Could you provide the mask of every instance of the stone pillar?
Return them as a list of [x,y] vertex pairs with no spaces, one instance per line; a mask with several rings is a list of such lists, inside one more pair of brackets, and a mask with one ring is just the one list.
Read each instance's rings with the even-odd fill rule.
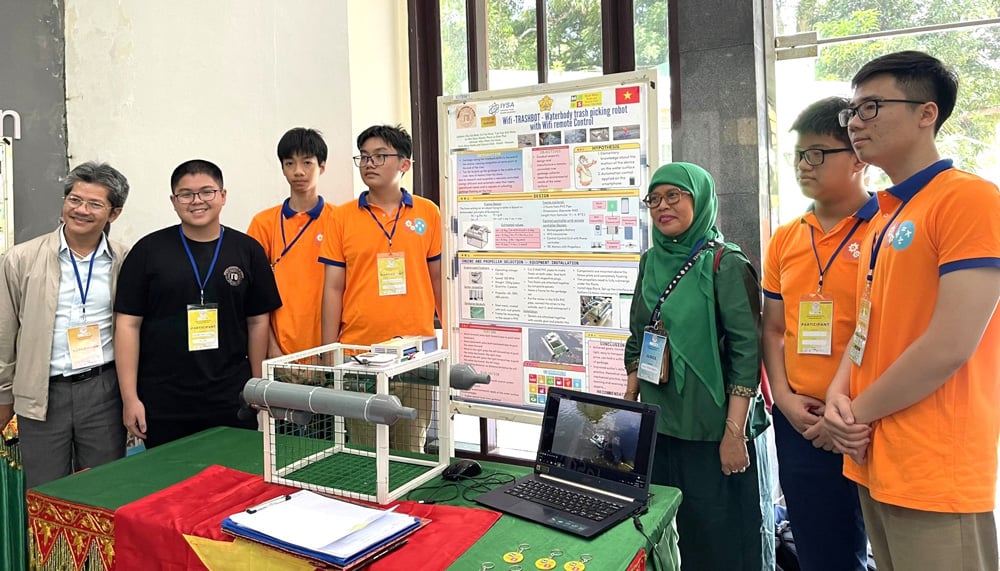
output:
[[697,163],[707,169],[715,177],[720,207],[718,224],[728,240],[740,244],[759,270],[763,248],[770,233],[770,194],[775,187],[770,158],[775,157],[773,131],[774,118],[773,81],[766,76],[774,70],[772,0],[670,0],[670,62],[672,70],[672,143],[674,160]]
[[[64,69],[64,5],[62,0],[18,0],[4,2],[0,12],[0,110],[16,112],[20,118],[20,138],[13,141],[14,201],[14,242],[19,243],[56,229],[62,197],[62,179],[68,172],[66,136],[66,111]],[[0,128],[0,134],[14,138],[12,118],[8,117]]]

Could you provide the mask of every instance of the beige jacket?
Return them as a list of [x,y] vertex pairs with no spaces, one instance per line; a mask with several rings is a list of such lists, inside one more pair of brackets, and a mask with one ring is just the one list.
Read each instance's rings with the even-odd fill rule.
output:
[[[0,405],[13,403],[16,415],[42,421],[46,419],[48,400],[48,383],[55,318],[61,272],[58,258],[61,227],[55,231],[15,246],[4,254],[0,264]],[[128,249],[125,245],[109,239],[108,244],[112,257],[111,293],[114,298],[118,274]]]

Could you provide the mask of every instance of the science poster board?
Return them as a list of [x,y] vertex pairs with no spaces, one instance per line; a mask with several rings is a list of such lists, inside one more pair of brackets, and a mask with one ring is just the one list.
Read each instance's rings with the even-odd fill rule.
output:
[[13,149],[13,139],[8,137],[0,137],[0,255],[14,244],[13,211]]
[[460,393],[464,412],[499,418],[492,406],[470,411],[471,404],[541,410],[550,387],[566,387],[593,393],[619,396],[625,391],[624,348],[628,335],[628,317],[641,254],[649,244],[648,214],[642,201],[653,165],[658,165],[656,72],[648,71],[604,76],[587,80],[439,98],[441,205],[447,227],[443,254],[448,266],[445,290],[446,318],[445,337],[454,362],[467,363],[492,376],[492,382]]

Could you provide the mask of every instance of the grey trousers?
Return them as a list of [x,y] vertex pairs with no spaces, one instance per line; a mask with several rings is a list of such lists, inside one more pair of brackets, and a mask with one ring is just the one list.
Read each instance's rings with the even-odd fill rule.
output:
[[126,433],[122,418],[122,404],[115,370],[112,368],[93,378],[76,383],[59,381],[49,383],[49,401],[46,421],[40,421],[18,417],[18,427],[26,489],[66,476],[81,469],[97,466],[125,456]]

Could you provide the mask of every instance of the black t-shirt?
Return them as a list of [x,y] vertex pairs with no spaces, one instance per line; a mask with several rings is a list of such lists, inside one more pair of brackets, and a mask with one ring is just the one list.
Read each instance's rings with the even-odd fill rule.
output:
[[[188,351],[187,305],[200,303],[199,286],[176,225],[148,234],[132,248],[124,262],[119,276],[115,301],[115,312],[142,317],[138,371],[138,396],[145,406],[147,418],[186,419],[236,414],[239,406],[238,396],[252,372],[247,353],[248,340],[247,317],[269,313],[282,305],[273,274],[264,251],[258,242],[237,230],[225,227],[217,262],[205,285],[204,302],[218,305],[219,347],[213,350]],[[203,279],[208,269],[218,241],[198,242],[187,239],[188,244]]]

